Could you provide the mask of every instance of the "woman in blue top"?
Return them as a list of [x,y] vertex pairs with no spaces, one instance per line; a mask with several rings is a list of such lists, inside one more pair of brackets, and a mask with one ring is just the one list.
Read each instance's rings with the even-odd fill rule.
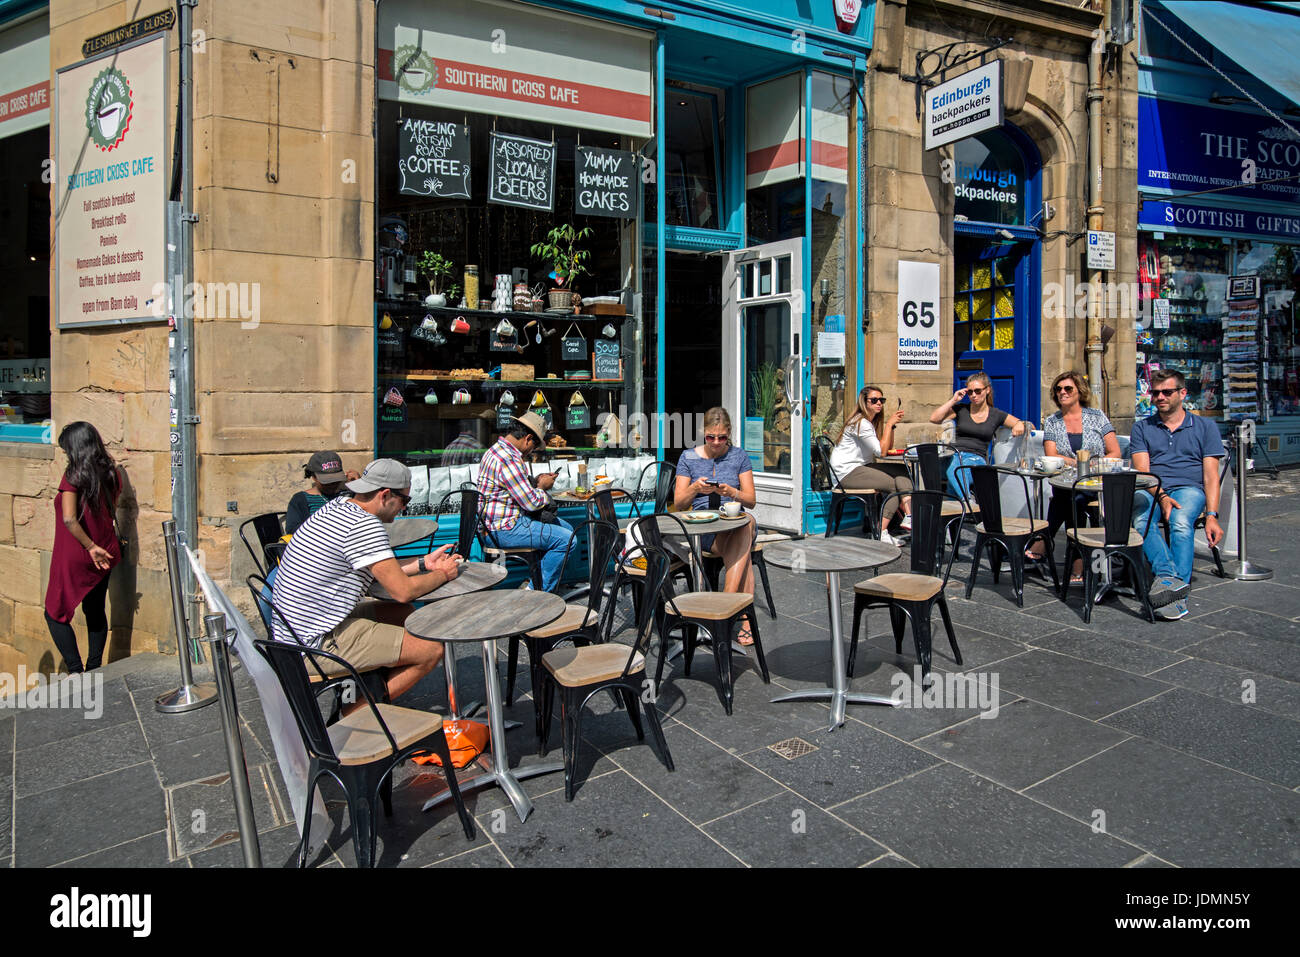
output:
[[[704,444],[682,453],[677,465],[674,510],[709,507],[710,496],[719,496],[722,502],[737,501],[746,509],[753,509],[756,504],[752,465],[748,453],[730,443],[732,424],[727,410],[715,406],[704,414]],[[702,537],[700,543],[701,550],[711,550],[722,558],[725,569],[724,592],[754,594],[754,580],[750,555],[754,537],[754,517],[749,513],[747,525],[729,531]],[[742,646],[754,643],[747,617],[742,623],[737,639]]]

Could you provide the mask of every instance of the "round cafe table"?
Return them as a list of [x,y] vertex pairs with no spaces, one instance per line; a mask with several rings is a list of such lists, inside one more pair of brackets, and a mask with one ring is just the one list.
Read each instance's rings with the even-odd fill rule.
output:
[[[435,602],[492,588],[507,576],[505,564],[471,561],[461,562],[456,578],[413,600],[423,602]],[[381,600],[390,601],[395,600],[377,580],[371,583],[368,593],[371,597]]]
[[873,569],[898,559],[902,552],[895,546],[869,539],[837,537],[828,538],[809,538],[774,543],[765,547],[765,559],[770,563],[797,571],[826,573],[831,637],[831,687],[798,691],[773,699],[773,703],[801,700],[829,699],[831,703],[831,721],[828,731],[833,731],[844,724],[847,703],[895,706],[898,702],[887,696],[848,692],[842,635],[839,572]]
[[[509,766],[495,646],[496,639],[544,627],[559,618],[567,606],[558,595],[532,590],[500,590],[461,595],[427,605],[407,618],[404,628],[415,637],[447,643],[476,642],[481,643],[490,730],[490,754],[481,755],[478,760],[485,773],[459,785],[462,791],[497,784],[504,790],[523,823],[533,808],[533,804],[518,782],[522,779],[561,770],[563,762],[535,764],[512,771]],[[448,789],[427,801],[422,809],[427,810],[451,797]]]
[[415,518],[413,519],[398,519],[385,525],[391,547],[397,548],[412,544],[437,533],[439,525],[435,520]]

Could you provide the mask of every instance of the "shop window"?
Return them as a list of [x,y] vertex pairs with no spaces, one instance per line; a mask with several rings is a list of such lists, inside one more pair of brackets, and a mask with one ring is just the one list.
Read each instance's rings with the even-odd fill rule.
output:
[[[550,419],[557,437],[549,457],[600,452],[601,457],[628,455],[625,433],[599,434],[598,416],[630,406],[623,387],[639,359],[625,308],[638,275],[633,219],[575,215],[575,165],[579,147],[631,151],[640,145],[615,134],[380,101],[378,148],[379,179],[376,275],[378,452],[412,464],[451,468],[452,487],[470,477],[455,470],[476,464],[513,415],[532,410]],[[470,198],[441,199],[404,193],[399,165],[399,117],[451,124],[466,139]],[[539,141],[555,148],[552,211],[487,202],[493,133]],[[572,243],[583,255],[584,274],[552,294],[555,265],[532,252],[554,228],[568,226],[581,234]],[[445,262],[438,279],[445,302],[431,298],[429,267]]]
[[954,147],[954,213],[969,221],[1024,226],[1028,186],[1024,159],[1020,151],[1003,131],[993,130],[958,141]]
[[806,147],[804,133],[803,74],[790,75],[749,87],[746,102],[746,199],[747,244],[754,245],[804,236],[805,230],[806,194]]
[[49,156],[49,127],[45,126],[0,139],[0,440],[47,440],[38,427],[50,418],[50,344],[49,251],[50,185],[41,181],[42,162]]
[[667,130],[667,146],[663,170],[665,186],[665,222],[669,225],[713,229],[721,229],[719,161],[721,150],[717,101],[713,95],[671,87],[666,90],[665,119]]
[[[1015,325],[1016,313],[1016,256],[1009,254],[996,259],[959,257],[955,265],[954,332],[956,353],[1010,350],[1016,347]],[[988,255],[988,246],[980,254]]]

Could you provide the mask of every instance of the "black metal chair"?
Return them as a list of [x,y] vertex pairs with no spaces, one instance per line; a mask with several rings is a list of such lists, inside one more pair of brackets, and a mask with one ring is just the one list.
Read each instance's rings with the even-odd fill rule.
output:
[[[1109,568],[1110,558],[1119,558],[1130,568],[1133,584],[1148,620],[1156,621],[1149,595],[1150,571],[1143,547],[1143,541],[1159,508],[1156,504],[1149,510],[1144,528],[1140,531],[1132,526],[1133,508],[1138,475],[1147,476],[1155,481],[1153,497],[1158,504],[1161,493],[1160,479],[1150,473],[1126,471],[1102,474],[1100,495],[1102,524],[1100,528],[1079,528],[1072,508],[1070,514],[1064,565],[1069,568],[1073,557],[1083,558],[1085,599],[1084,621],[1089,624],[1097,590],[1099,568]],[[1097,477],[1086,477],[1073,482],[1070,494],[1096,489],[1084,484],[1092,482]],[[1068,600],[1069,574],[1057,588],[1062,600]]]
[[[916,444],[908,447],[907,452],[916,454],[918,487],[935,491],[944,491],[946,476],[946,463],[950,455],[960,452],[954,445],[942,442]],[[972,521],[979,511],[970,507],[969,503],[962,503],[961,509],[954,501],[944,501],[942,517],[945,526],[947,544],[956,549],[959,542],[955,529],[963,520]],[[942,561],[945,547],[945,536],[939,539],[939,560]],[[947,490],[955,498],[963,498],[954,490]],[[943,454],[946,449],[949,455]]]
[[637,496],[646,485],[646,476],[654,470],[654,503],[652,512],[642,512],[641,503],[634,501],[633,508],[638,516],[645,514],[660,514],[665,512],[675,485],[676,469],[671,463],[664,461],[655,461],[646,466],[641,472],[636,489]]
[[[612,592],[606,601],[606,583],[610,576],[613,556],[619,541],[619,529],[608,521],[597,519],[580,524],[575,530],[573,542],[575,546],[582,532],[586,530],[590,567],[589,586],[586,603],[569,603],[561,616],[549,625],[524,634],[510,636],[508,650],[506,704],[512,706],[516,677],[520,639],[526,644],[529,657],[536,712],[536,732],[540,736],[542,732],[541,698],[538,692],[541,686],[541,661],[546,653],[565,641],[581,646],[598,640],[603,616],[613,616],[616,600]],[[576,547],[570,547],[565,556],[565,568],[578,551]],[[563,568],[560,579],[564,579]]]
[[862,619],[865,611],[873,607],[886,607],[890,610],[896,653],[901,655],[905,619],[910,620],[917,657],[922,669],[922,685],[926,686],[931,667],[931,617],[934,605],[938,604],[947,635],[957,664],[963,664],[946,601],[946,588],[956,550],[950,552],[939,576],[939,547],[946,527],[942,506],[948,501],[956,502],[963,511],[959,521],[965,521],[964,502],[956,497],[935,490],[915,490],[911,493],[893,492],[890,497],[911,494],[913,522],[909,572],[880,575],[855,584],[852,637],[847,664],[847,675],[852,678]]
[[512,560],[523,565],[534,588],[541,589],[541,564],[542,554],[538,549],[523,547],[502,547],[494,534],[481,519],[480,511],[481,491],[471,483],[464,483],[460,488],[446,493],[440,500],[435,510],[435,517],[445,511],[452,511],[447,503],[457,499],[459,520],[456,553],[469,559],[471,546],[477,539],[484,561],[504,563],[508,568]]
[[[344,659],[323,650],[259,639],[255,643],[272,667],[287,698],[309,756],[307,809],[298,855],[300,868],[306,865],[312,802],[319,779],[328,774],[346,791],[358,867],[374,867],[377,832],[374,805],[383,796],[386,815],[391,815],[391,773],[397,765],[415,752],[431,749],[440,757],[444,774],[467,838],[472,841],[476,832],[460,793],[440,715],[377,702],[354,669]],[[358,708],[327,729],[308,680],[304,656],[323,671],[319,658],[342,668],[363,692],[367,708]]]
[[[677,629],[682,628],[684,675],[689,677],[699,629],[709,633],[719,680],[719,692],[726,714],[731,715],[734,692],[731,664],[731,643],[742,618],[748,618],[755,652],[763,682],[770,683],[770,677],[764,654],[753,596],[743,592],[693,591],[677,596],[668,581],[661,595],[659,613],[660,646],[654,687],[660,687],[670,634]],[[665,517],[681,525],[675,515],[667,512],[666,516],[640,518],[635,524],[642,541],[655,548],[664,549],[658,519]],[[694,550],[694,542],[681,527],[690,547]]]
[[[276,567],[286,544],[280,541],[284,533],[284,522],[285,512],[272,512],[256,515],[246,520],[238,526],[238,535],[252,558],[259,575],[265,577],[271,568]],[[246,531],[251,526],[257,541],[256,548],[249,540]]]
[[830,488],[831,502],[827,517],[825,537],[831,537],[838,532],[844,508],[851,499],[859,501],[865,510],[862,528],[864,536],[875,532],[878,519],[877,501],[880,494],[879,490],[866,488],[847,488],[841,482],[831,466],[831,455],[834,445],[826,435],[819,435],[814,438],[814,450]]
[[638,740],[644,740],[644,731],[638,712],[639,700],[668,772],[674,771],[674,765],[663,733],[654,699],[657,695],[643,696],[645,680],[645,661],[660,595],[668,576],[669,558],[662,550],[649,546],[638,546],[639,556],[645,558],[644,598],[637,620],[636,636],[631,646],[610,641],[614,614],[606,614],[601,621],[600,642],[580,647],[560,647],[547,652],[542,658],[544,681],[543,722],[538,754],[545,754],[553,713],[555,687],[562,689],[561,716],[563,732],[566,801],[573,801],[577,754],[581,744],[581,712],[591,697],[607,689],[620,695],[635,729]]
[[[1040,519],[1003,517],[999,486],[1001,477],[1007,474],[990,465],[960,466],[959,472],[969,472],[968,487],[972,487],[980,507],[980,522],[975,525],[976,538],[965,597],[971,597],[984,551],[988,551],[994,584],[1000,581],[1000,562],[994,546],[1006,553],[1011,572],[1013,590],[1019,607],[1023,607],[1025,552],[1030,543],[1041,540],[1044,544],[1046,564],[1051,574],[1055,588],[1059,593],[1060,585],[1053,554],[1054,543],[1047,533],[1048,522]],[[1026,478],[1022,475],[1016,475],[1024,485],[1024,502],[1032,502]]]
[[[762,585],[770,617],[776,621],[777,615],[763,552],[763,543],[758,541],[760,529],[755,525],[753,542],[751,546],[750,556],[754,571]],[[701,553],[702,569],[711,589],[717,591],[720,576],[723,564],[721,556],[712,550],[706,550]]]

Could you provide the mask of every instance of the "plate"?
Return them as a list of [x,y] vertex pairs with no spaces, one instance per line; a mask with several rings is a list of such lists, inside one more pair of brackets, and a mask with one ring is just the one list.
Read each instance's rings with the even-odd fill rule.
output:
[[904,456],[907,450],[901,449],[890,449],[892,450],[887,450],[886,455],[895,457]]
[[704,511],[695,511],[680,513],[681,520],[688,523],[702,523],[716,521],[719,517],[719,512],[706,510]]

